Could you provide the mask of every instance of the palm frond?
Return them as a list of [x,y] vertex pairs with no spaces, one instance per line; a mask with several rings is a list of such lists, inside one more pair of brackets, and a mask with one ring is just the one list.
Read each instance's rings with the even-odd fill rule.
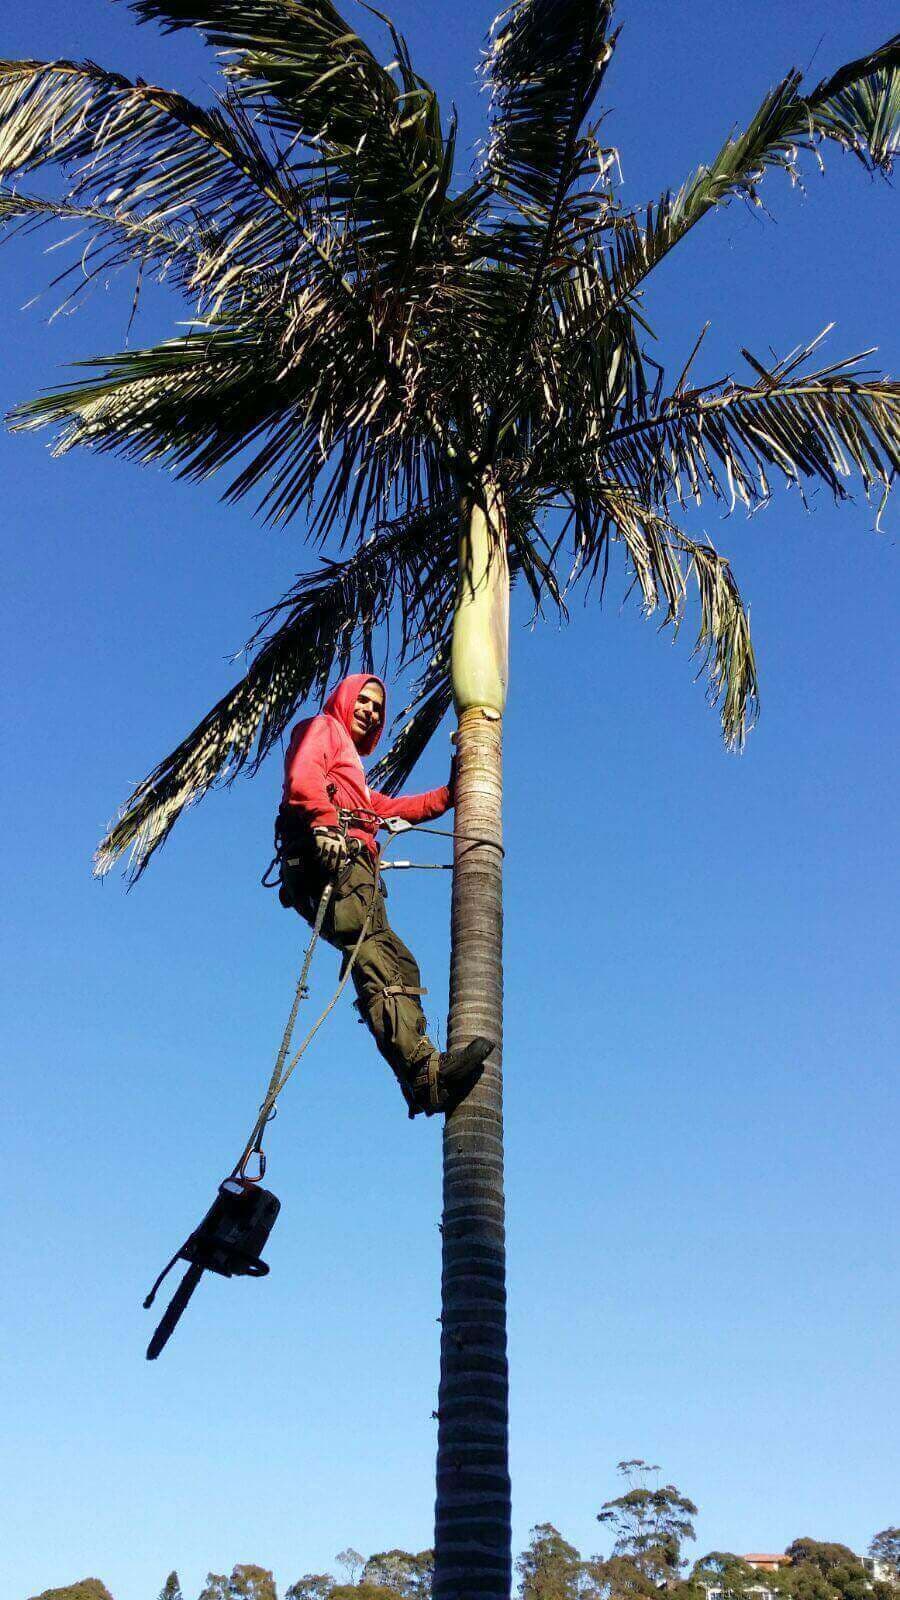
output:
[[341,206],[351,213],[357,238],[371,253],[398,262],[440,219],[452,167],[453,131],[445,145],[438,100],[432,87],[414,71],[406,43],[386,18],[394,53],[390,71],[381,65],[365,42],[327,0],[126,0],[142,21],[159,21],[167,31],[193,27],[227,56],[224,71],[241,97],[275,129],[315,155],[320,193],[327,187],[330,212]]
[[166,461],[181,475],[204,477],[228,460],[276,414],[279,403],[275,378],[279,354],[277,337],[260,325],[241,330],[224,323],[197,330],[152,348],[128,350],[77,364],[93,374],[16,407],[9,418],[14,431],[26,431],[49,425],[59,429],[53,453],[60,456],[78,445],[118,453],[140,462]]
[[[186,286],[197,293],[214,337],[170,341],[160,350],[117,356],[96,376],[17,410],[16,425],[64,424],[63,449],[77,442],[121,451],[142,460],[163,458],[205,476],[266,430],[275,431],[232,489],[236,495],[273,473],[266,511],[283,521],[307,504],[338,435],[343,441],[331,480],[325,526],[350,502],[356,513],[381,520],[393,513],[392,487],[400,481],[410,489],[409,504],[436,489],[429,466],[436,436],[447,450],[446,402],[409,334],[417,298],[387,296],[377,278],[365,271],[358,238],[329,213],[329,201],[294,179],[239,106],[225,101],[209,113],[176,95],[105,72],[92,63],[0,63],[0,172],[13,173],[53,160],[74,171],[74,184],[64,202],[109,239],[112,214],[120,230],[145,231],[151,250],[156,230],[183,231],[197,262]],[[222,343],[242,340],[274,361],[259,368],[257,387],[245,362],[240,375],[227,355],[233,378],[221,428],[204,377],[220,378]],[[87,260],[89,279],[103,259],[122,262],[115,253]],[[417,430],[433,442],[423,450],[412,439]]]
[[[604,176],[606,155],[599,143],[596,128],[585,126],[614,50],[616,35],[609,35],[614,0],[515,0],[495,24],[484,68],[492,94],[492,120],[485,170],[497,194],[513,212],[501,224],[505,259],[516,268],[521,282],[521,307],[508,336],[509,350],[505,364],[507,388],[518,380],[518,360],[525,348],[549,272],[566,269],[588,218],[593,228],[605,201],[595,193]],[[500,426],[499,412],[495,412],[493,430]]]
[[574,182],[591,174],[594,184],[602,173],[596,161],[600,153],[593,131],[584,127],[613,52],[615,38],[608,35],[614,0],[516,0],[496,20],[482,71],[491,92],[491,128],[484,169],[499,194],[530,222],[549,219],[557,213]]
[[687,494],[699,503],[707,494],[752,508],[768,500],[772,472],[799,486],[805,480],[824,483],[837,500],[847,498],[846,479],[857,472],[867,494],[877,490],[883,501],[900,466],[900,384],[864,373],[858,356],[802,376],[796,371],[816,346],[811,344],[769,368],[743,352],[759,377],[752,386],[730,382],[705,389],[685,389],[661,401],[645,416],[620,424],[594,445],[606,474],[626,483],[651,504],[667,505],[672,495],[682,503]]
[[263,315],[235,321],[225,316],[158,346],[80,363],[91,375],[16,408],[10,419],[15,430],[57,426],[56,454],[84,445],[140,462],[163,462],[178,476],[200,481],[233,464],[238,468],[224,492],[231,501],[260,490],[259,508],[270,522],[284,523],[301,511],[315,512],[311,531],[324,537],[337,525],[345,529],[385,521],[401,507],[438,495],[449,475],[445,459],[435,448],[432,429],[416,391],[414,367],[405,386],[373,340],[362,344],[358,327],[326,287],[312,285],[301,295],[284,303],[273,295]]
[[741,748],[758,710],[758,676],[750,629],[750,621],[728,561],[709,543],[698,543],[642,501],[626,486],[599,480],[584,490],[577,508],[575,563],[568,586],[586,578],[588,585],[601,575],[601,596],[605,587],[610,544],[622,543],[634,580],[641,590],[643,612],[648,617],[664,608],[663,622],[678,631],[685,612],[689,586],[696,583],[701,615],[693,654],[702,654],[710,703],[719,707],[725,741],[729,748]]
[[703,655],[708,679],[708,697],[711,704],[719,706],[726,745],[734,750],[743,748],[747,732],[756,720],[759,707],[759,687],[756,660],[751,637],[749,611],[745,609],[729,564],[711,545],[696,543],[680,532],[679,545],[689,564],[689,575],[696,582],[702,613],[694,652]]
[[456,510],[455,504],[432,509],[425,506],[380,533],[344,562],[330,562],[300,579],[285,598],[265,614],[247,649],[256,652],[243,678],[212,708],[184,740],[137,787],[99,846],[95,859],[95,874],[102,876],[127,852],[131,882],[138,879],[185,809],[219,783],[231,784],[241,771],[255,772],[307,698],[321,699],[332,675],[343,675],[359,656],[370,667],[374,631],[396,615],[401,632],[397,660],[439,644],[452,606]]
[[301,207],[298,192],[288,183],[248,122],[237,117],[224,102],[208,110],[173,91],[131,80],[90,61],[0,61],[0,177],[7,178],[53,163],[62,165],[75,179],[69,198],[100,202],[160,223],[181,215],[192,222],[198,210],[208,225],[225,218],[233,228],[265,220],[272,229],[286,217],[295,221]]
[[149,228],[181,226],[192,236],[199,265],[190,286],[213,315],[227,306],[241,306],[248,287],[275,309],[288,293],[300,293],[312,283],[330,298],[363,351],[374,342],[385,366],[396,368],[389,338],[381,331],[393,308],[376,311],[374,297],[361,296],[354,281],[360,274],[358,241],[342,237],[340,219],[330,217],[328,196],[301,171],[287,168],[281,151],[266,144],[258,126],[232,97],[207,110],[171,91],[128,80],[91,62],[0,61],[0,178],[18,176],[46,163],[60,164],[71,180],[67,203],[110,209]]
[[530,338],[498,427],[499,452],[513,459],[541,452],[541,441],[550,438],[552,453],[559,439],[602,436],[620,415],[643,416],[657,384],[647,366],[655,366],[640,348],[636,314],[624,307],[610,313],[606,310],[604,282],[593,250],[584,250],[575,255],[566,274],[558,274],[542,296]]
[[745,132],[729,138],[710,165],[701,167],[676,193],[668,192],[641,217],[618,218],[605,267],[608,309],[623,303],[676,243],[708,212],[737,196],[758,204],[758,186],[767,169],[780,168],[795,178],[799,151],[815,151],[829,138],[856,156],[868,169],[890,174],[900,138],[900,34],[869,55],[848,64],[805,97],[800,91],[801,73],[792,71],[768,94]]
[[74,279],[74,285],[60,309],[68,305],[95,281],[130,263],[152,267],[159,282],[168,281],[186,290],[196,283],[203,266],[204,252],[194,232],[175,221],[167,226],[113,206],[91,205],[0,190],[0,230],[26,233],[61,222],[74,228],[60,244],[76,246],[77,258],[52,279],[50,289]]

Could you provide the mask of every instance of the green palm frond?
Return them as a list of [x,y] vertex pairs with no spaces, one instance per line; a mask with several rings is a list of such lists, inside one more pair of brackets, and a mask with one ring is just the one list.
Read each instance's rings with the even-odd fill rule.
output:
[[900,142],[900,37],[899,33],[877,51],[847,64],[820,85],[807,99],[807,123],[797,134],[813,148],[816,138],[831,138],[856,155],[867,169],[890,173]]
[[205,314],[236,307],[258,320],[280,305],[286,294],[300,295],[312,287],[330,302],[330,315],[340,317],[351,364],[374,344],[392,381],[401,381],[403,307],[399,325],[396,306],[362,286],[358,240],[329,215],[329,201],[302,172],[292,175],[277,148],[267,148],[257,125],[232,98],[207,111],[174,92],[131,81],[90,62],[0,62],[0,178],[14,177],[46,163],[60,163],[71,179],[67,203],[110,209],[148,227],[181,225],[193,236],[198,265],[190,288],[197,291]]
[[208,225],[225,216],[233,227],[266,220],[271,230],[288,218],[295,219],[300,209],[300,195],[279,172],[249,123],[232,112],[225,101],[207,110],[176,92],[131,80],[89,61],[0,61],[0,178],[10,178],[49,163],[61,164],[75,179],[69,198],[92,200],[159,221],[181,215],[191,220],[199,209]]
[[492,95],[492,120],[485,170],[499,199],[511,210],[499,227],[505,260],[517,269],[521,299],[511,327],[503,332],[508,352],[502,366],[506,380],[489,429],[490,449],[503,424],[502,412],[518,379],[519,359],[526,347],[548,278],[567,267],[589,218],[592,229],[604,210],[604,196],[596,192],[605,172],[605,156],[594,128],[585,125],[614,50],[616,35],[609,34],[613,0],[515,0],[495,24],[484,70]]
[[597,481],[583,489],[575,507],[575,562],[568,587],[600,578],[601,596],[606,583],[610,544],[622,544],[634,580],[641,592],[644,615],[651,616],[663,608],[663,622],[678,631],[686,610],[689,588],[696,586],[701,614],[693,653],[703,656],[710,703],[719,707],[725,741],[729,748],[741,748],[758,710],[758,676],[748,617],[729,563],[711,544],[697,542],[619,483]]
[[770,473],[777,472],[790,483],[801,485],[804,479],[824,483],[837,500],[847,498],[846,479],[856,471],[867,494],[877,490],[884,499],[900,466],[900,383],[867,375],[859,366],[859,356],[802,376],[796,372],[815,346],[807,346],[769,369],[743,351],[759,377],[752,386],[730,382],[706,389],[686,389],[657,403],[648,415],[621,423],[595,445],[605,473],[627,484],[651,504],[667,505],[672,495],[682,503],[687,495],[699,503],[707,494],[752,508],[770,497]]
[[604,285],[593,250],[577,253],[566,276],[558,275],[543,297],[529,343],[520,364],[516,383],[498,423],[498,449],[512,460],[539,448],[542,439],[598,437],[610,428],[619,415],[643,416],[656,382],[646,369],[651,363],[640,347],[636,315],[624,307],[609,314],[603,305]]
[[15,408],[10,425],[19,431],[51,425],[59,429],[56,454],[84,445],[143,463],[162,461],[179,476],[199,481],[234,463],[239,468],[224,493],[232,501],[260,489],[259,508],[271,522],[285,522],[301,511],[311,511],[319,489],[313,531],[387,520],[398,501],[404,505],[434,496],[447,477],[420,412],[412,376],[404,389],[372,340],[361,348],[356,331],[327,291],[313,287],[286,303],[273,296],[268,315],[234,322],[224,316],[162,345],[81,363],[92,375]]
[[56,223],[74,224],[74,230],[60,243],[78,246],[77,259],[66,267],[51,281],[50,288],[74,279],[74,286],[63,305],[67,305],[98,279],[102,279],[130,262],[151,267],[160,282],[167,281],[187,291],[195,284],[205,258],[193,231],[175,222],[167,226],[117,208],[83,204],[0,190],[0,229],[27,233]]
[[279,351],[277,338],[262,326],[239,329],[224,323],[201,329],[154,347],[127,351],[77,364],[95,374],[16,407],[10,415],[13,431],[26,431],[49,425],[59,429],[53,453],[61,456],[74,447],[86,445],[103,452],[110,451],[144,463],[164,460],[180,475],[202,478],[232,458],[277,414],[280,404],[276,381]]
[[331,213],[340,208],[352,214],[358,239],[372,255],[402,264],[405,253],[440,223],[452,169],[454,134],[445,142],[437,98],[431,86],[414,71],[405,42],[388,21],[394,54],[391,71],[382,66],[364,41],[327,0],[126,0],[141,19],[159,21],[167,31],[193,27],[227,56],[224,72],[244,101],[278,132],[299,143],[319,175],[305,181],[321,195],[327,192]]
[[[301,251],[300,270],[312,260],[321,271],[318,254],[305,243],[310,237],[305,196],[278,168],[275,152],[268,149],[236,102],[223,100],[209,111],[169,90],[129,80],[89,62],[0,61],[0,179],[13,180],[44,165],[60,165],[70,185],[63,199],[33,196],[21,201],[14,189],[1,192],[7,217],[28,204],[35,219],[41,206],[47,221],[79,219],[101,248],[84,256],[84,287],[109,270],[133,261],[167,263],[167,244],[177,245],[175,284],[198,305],[214,310],[230,297],[237,303],[249,285],[264,290]],[[126,246],[120,253],[113,244],[116,238]]]
[[[413,502],[435,492],[434,437],[448,449],[443,399],[428,382],[428,366],[409,337],[410,311],[361,270],[359,241],[294,181],[239,107],[226,101],[209,113],[170,92],[131,82],[88,63],[0,63],[0,173],[13,174],[52,160],[64,164],[75,180],[57,215],[64,222],[75,208],[105,246],[87,265],[87,278],[127,259],[147,260],[177,237],[183,260],[192,252],[195,266],[179,286],[196,294],[209,332],[89,364],[93,376],[15,411],[14,426],[63,423],[62,449],[79,443],[122,452],[139,461],[164,459],[178,471],[205,477],[265,434],[262,448],[231,486],[235,496],[269,479],[262,506],[275,520],[286,520],[308,505],[323,472],[328,481],[322,528],[345,515],[383,520],[397,508],[397,492]],[[20,200],[5,196],[7,214],[38,216],[41,199]],[[214,388],[223,381],[225,402],[219,418]],[[114,232],[128,247],[106,251]]]
[[728,748],[743,749],[747,732],[757,717],[759,705],[759,685],[755,655],[751,638],[749,613],[744,606],[729,564],[711,545],[695,543],[682,533],[679,537],[681,550],[688,562],[689,575],[697,585],[701,614],[694,654],[703,654],[708,681],[708,697],[711,704],[719,706],[724,737]]
[[300,580],[283,600],[266,612],[247,649],[255,652],[244,677],[204,717],[198,725],[136,788],[98,848],[94,871],[101,877],[127,852],[132,883],[138,879],[185,809],[219,783],[230,785],[245,768],[254,773],[307,698],[322,699],[330,677],[343,675],[361,652],[366,667],[372,665],[373,632],[396,617],[402,635],[396,658],[434,648],[445,631],[452,604],[455,506],[422,508],[377,535],[343,563],[329,562]]
[[530,225],[537,224],[542,237],[550,220],[559,220],[567,195],[584,180],[595,186],[603,171],[595,131],[584,127],[613,52],[615,37],[609,35],[613,0],[516,0],[495,22],[483,69],[491,94],[491,127],[484,169],[498,193]]
[[623,303],[676,243],[708,212],[738,196],[758,204],[757,186],[768,168],[782,168],[794,178],[799,151],[815,151],[828,138],[856,155],[867,168],[890,174],[900,139],[900,34],[874,52],[845,66],[806,97],[800,93],[801,74],[793,71],[767,95],[746,131],[728,139],[711,164],[701,168],[675,193],[667,192],[644,216],[618,219],[605,269],[607,308]]

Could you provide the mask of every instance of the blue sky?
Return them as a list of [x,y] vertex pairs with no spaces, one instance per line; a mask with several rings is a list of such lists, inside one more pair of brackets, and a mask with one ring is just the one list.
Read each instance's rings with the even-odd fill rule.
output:
[[[752,523],[708,509],[691,522],[730,556],[753,615],[764,711],[742,759],[725,755],[684,635],[674,646],[611,582],[602,612],[592,601],[564,632],[515,615],[507,745],[507,1100],[512,1450],[516,1549],[534,1521],[552,1519],[585,1553],[604,1548],[594,1514],[615,1491],[615,1461],[645,1456],[701,1505],[697,1548],[778,1549],[802,1533],[864,1546],[875,1530],[900,1519],[896,1409],[898,1266],[895,758],[897,510],[876,535],[871,508],[783,494]],[[228,687],[253,617],[310,561],[299,524],[275,535],[203,490],[105,458],[49,459],[42,440],[0,437],[8,611],[3,849],[6,871],[7,1196],[4,1594],[15,1600],[93,1572],[122,1600],[152,1600],[173,1564],[192,1598],[207,1571],[251,1559],[273,1567],[283,1587],[350,1543],[363,1551],[430,1542],[439,1307],[439,1127],[407,1121],[395,1085],[345,1006],[292,1084],[272,1138],[270,1178],[283,1203],[264,1284],[205,1280],[163,1361],[145,1364],[148,1282],[204,1209],[257,1104],[291,996],[303,932],[260,888],[279,785],[278,762],[187,816],[135,893],[90,880],[93,844],[130,787]],[[835,151],[799,194],[777,176],[765,183],[771,218],[736,207],[706,222],[654,277],[646,305],[667,367],[677,373],[704,321],[713,320],[697,376],[734,370],[741,347],[782,353],[834,321],[829,356],[878,346],[877,364],[896,372],[896,196]],[[622,0],[623,35],[606,95],[629,203],[680,182],[794,63],[821,75],[886,38],[897,21],[888,0],[679,5]],[[119,345],[132,288],[123,281],[46,327],[53,299],[19,310],[52,272],[33,238],[0,251],[3,409],[52,382],[63,363]],[[124,4],[36,0],[2,19],[3,56],[80,55],[203,95],[214,78],[212,58],[193,41],[135,28]],[[472,0],[397,1],[417,62],[476,139],[484,111],[472,70],[491,12]],[[447,881],[428,873],[393,884],[393,918],[419,952],[438,1021],[446,997]],[[163,337],[182,308],[149,294],[135,338]],[[442,782],[449,749],[443,730],[415,781]],[[316,969],[317,994],[329,990],[335,962],[327,952]]]

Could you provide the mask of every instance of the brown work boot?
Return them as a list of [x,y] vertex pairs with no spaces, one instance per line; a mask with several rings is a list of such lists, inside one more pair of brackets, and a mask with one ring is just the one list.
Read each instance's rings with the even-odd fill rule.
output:
[[410,1080],[411,1100],[409,1114],[411,1118],[420,1113],[430,1116],[440,1111],[451,1110],[462,1101],[480,1075],[483,1064],[494,1048],[494,1042],[482,1036],[477,1036],[464,1047],[441,1053],[434,1051],[415,1071]]

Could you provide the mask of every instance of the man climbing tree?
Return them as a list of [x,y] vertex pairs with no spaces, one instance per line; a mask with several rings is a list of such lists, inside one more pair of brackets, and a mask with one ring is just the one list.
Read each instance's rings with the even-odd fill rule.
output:
[[360,756],[372,754],[385,724],[386,691],[382,680],[359,673],[345,677],[326,701],[322,713],[298,724],[293,731],[286,756],[284,788],[278,823],[282,902],[313,924],[326,884],[334,885],[322,925],[323,936],[344,954],[343,972],[351,964],[358,1009],[399,1082],[411,1116],[445,1110],[463,1098],[494,1045],[478,1035],[465,1046],[442,1054],[427,1036],[419,968],[411,952],[389,925],[378,866],[377,828],[390,816],[413,824],[441,817],[453,804],[453,771],[448,785],[418,795],[390,797],[367,786]]
[[[270,523],[304,519],[304,535],[319,549],[332,537],[341,555],[302,575],[256,631],[247,672],[136,788],[97,852],[99,874],[124,857],[139,877],[185,810],[218,783],[257,770],[305,700],[396,620],[394,666],[426,663],[379,782],[399,788],[453,704],[459,757],[447,1039],[460,1049],[482,1034],[495,1042],[482,1074],[445,1125],[434,1594],[441,1600],[508,1600],[511,1588],[502,1097],[502,760],[510,591],[516,582],[557,616],[576,587],[602,595],[616,549],[646,608],[677,628],[692,588],[698,597],[697,641],[728,744],[741,747],[755,711],[759,683],[748,615],[726,556],[680,523],[686,501],[765,507],[777,482],[846,500],[851,473],[880,507],[900,469],[900,387],[851,356],[813,366],[819,338],[761,360],[740,344],[748,371],[692,377],[702,332],[667,381],[644,305],[651,275],[713,213],[741,199],[756,207],[767,172],[799,180],[804,157],[837,145],[870,172],[891,172],[900,129],[900,37],[869,43],[816,84],[792,68],[762,97],[754,116],[676,185],[636,207],[626,203],[600,97],[620,39],[612,0],[513,0],[493,27],[482,61],[490,124],[472,169],[460,165],[456,130],[391,22],[385,63],[328,0],[126,0],[140,20],[201,34],[221,55],[227,90],[208,106],[152,83],[72,59],[0,61],[0,221],[29,230],[51,222],[88,231],[70,268],[78,290],[129,263],[176,286],[190,303],[190,325],[164,342],[92,359],[73,382],[15,408],[15,428],[57,427],[57,448],[113,452],[200,481],[223,472],[231,501],[253,494]],[[31,192],[29,173],[53,168],[48,193]],[[816,272],[832,247],[808,255]],[[439,1096],[442,1065],[428,1072]]]

